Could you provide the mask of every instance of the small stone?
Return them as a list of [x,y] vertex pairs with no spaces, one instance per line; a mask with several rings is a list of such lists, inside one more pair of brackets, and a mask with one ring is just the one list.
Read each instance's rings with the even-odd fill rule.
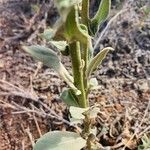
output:
[[0,61],[0,69],[3,68],[4,68],[4,63],[1,59]]
[[147,82],[142,80],[141,79],[138,83],[138,87],[140,91],[145,92],[146,92],[150,89],[149,84],[148,82],[149,82],[150,82],[150,81],[148,81]]

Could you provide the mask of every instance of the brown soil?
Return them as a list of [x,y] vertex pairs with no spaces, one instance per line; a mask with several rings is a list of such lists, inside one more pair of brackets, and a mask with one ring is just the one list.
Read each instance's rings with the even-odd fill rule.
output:
[[[13,7],[9,5],[1,5],[0,8],[1,15],[0,16],[0,142],[0,150],[30,150],[35,141],[43,134],[51,130],[74,130],[74,128],[69,125],[68,111],[64,103],[59,99],[59,95],[66,85],[53,70],[50,69],[33,60],[29,55],[22,51],[20,44],[24,43],[44,43],[35,35],[44,29],[45,22],[51,24],[55,19],[55,9],[51,9],[49,13],[49,18],[53,18],[52,22],[47,20],[42,22],[45,11],[41,13],[41,12],[46,5],[42,6],[41,11],[35,15],[29,7],[23,11],[22,6],[19,2],[18,4],[13,3]],[[150,103],[150,83],[149,79],[150,73],[150,29],[148,17],[144,13],[142,9],[145,4],[141,0],[141,5],[129,3],[122,9],[129,9],[115,20],[112,23],[103,37],[98,47],[112,46],[116,51],[108,55],[107,59],[99,69],[93,76],[97,78],[100,85],[99,89],[92,91],[89,97],[91,104],[98,103],[100,108],[100,112],[96,120],[96,124],[98,128],[97,136],[99,141],[105,148],[122,149],[125,144],[128,149],[137,149],[137,146],[142,142],[140,140],[144,133],[150,136]],[[62,58],[64,63],[68,70],[70,70],[70,61],[66,58]],[[118,146],[116,145],[122,141],[123,146]],[[14,11],[14,6],[16,7],[18,12]],[[134,138],[132,140],[132,134],[135,134]],[[48,7],[53,8],[52,4]],[[115,144],[116,148],[113,147]],[[136,9],[140,7],[141,9]]]

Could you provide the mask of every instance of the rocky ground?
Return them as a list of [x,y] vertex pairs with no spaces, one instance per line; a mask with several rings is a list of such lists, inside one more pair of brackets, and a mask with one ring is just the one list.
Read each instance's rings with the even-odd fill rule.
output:
[[[43,43],[37,35],[42,32],[45,27],[49,24],[51,25],[56,19],[56,11],[53,7],[52,2],[48,2],[48,5],[42,5],[31,7],[27,1],[18,1],[9,3],[0,1],[0,142],[0,150],[30,150],[36,139],[49,130],[75,130],[69,125],[68,111],[64,103],[59,98],[60,92],[65,88],[66,84],[58,77],[57,73],[35,61],[21,49],[20,44]],[[93,76],[97,78],[100,86],[97,90],[93,90],[89,96],[91,104],[98,103],[100,108],[99,114],[97,118],[97,123],[98,131],[97,136],[104,149],[114,149],[118,150],[127,149],[135,150],[141,143],[141,139],[145,133],[148,136],[150,136],[150,61],[150,17],[147,12],[148,1],[141,0],[136,2],[129,0],[123,5],[118,5],[116,10],[117,1],[113,1],[112,11],[110,19],[104,24],[107,24],[103,31],[99,33],[93,41],[95,48],[95,54],[104,47],[111,46],[116,50],[109,55],[98,70]],[[65,65],[70,71],[70,61],[66,58],[62,58]],[[97,1],[92,1],[92,6],[96,9],[94,5]],[[37,2],[33,1],[32,6]],[[48,17],[44,16],[47,12]]]

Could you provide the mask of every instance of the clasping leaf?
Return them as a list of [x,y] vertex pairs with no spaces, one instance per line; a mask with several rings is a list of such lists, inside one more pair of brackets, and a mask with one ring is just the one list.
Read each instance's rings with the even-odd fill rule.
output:
[[79,107],[78,100],[78,98],[77,97],[71,89],[66,89],[68,90],[64,90],[60,97],[68,106],[72,106]]
[[68,56],[69,54],[69,47],[66,41],[50,41],[49,43],[56,47],[63,55]]
[[70,107],[69,111],[72,117],[73,118],[79,120],[83,120],[84,119],[86,114],[89,114],[89,117],[92,118],[96,118],[99,111],[100,111],[99,106],[98,108],[95,104],[95,106],[85,108],[81,108],[72,106]]
[[76,39],[77,40],[81,42],[82,43],[87,44],[87,41],[90,36],[89,36],[87,31],[86,26],[79,23],[79,17],[78,10],[77,6],[74,6],[69,13],[66,20],[65,27],[65,34],[67,39],[70,40]]
[[71,106],[69,110],[70,114],[71,114],[72,118],[81,120],[82,119],[86,118],[85,117],[83,113],[84,113],[90,109],[88,108],[82,108]]

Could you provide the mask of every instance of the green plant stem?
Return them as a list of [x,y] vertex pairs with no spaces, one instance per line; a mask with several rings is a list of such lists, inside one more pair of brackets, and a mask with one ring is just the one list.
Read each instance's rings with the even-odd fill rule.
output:
[[[81,107],[89,107],[89,102],[87,98],[88,96],[88,83],[87,79],[86,74],[85,75],[88,66],[89,58],[89,50],[91,47],[91,40],[90,38],[88,39],[87,37],[87,41],[85,45],[85,43],[74,42],[70,44],[70,46],[71,52],[70,50],[72,60],[72,64],[74,79],[74,83],[77,88],[81,91],[81,95],[79,97],[79,102],[78,102]],[[91,150],[91,142],[89,138],[88,137],[90,133],[91,127],[91,120],[88,113],[86,114],[85,115],[85,119],[83,125],[84,123],[84,128],[82,134],[83,132],[83,137],[86,137],[87,139],[87,146],[88,150]],[[88,28],[89,10],[89,0],[83,0],[82,3],[82,9],[81,13],[82,23],[86,25]]]
[[88,45],[86,44],[81,44],[82,50],[82,57],[81,55],[82,60],[84,60],[83,74],[84,85],[86,94],[87,97],[87,82],[86,73],[85,75],[88,64]]
[[81,13],[82,23],[88,27],[89,15],[89,0],[82,0],[82,9]]
[[[88,94],[86,90],[87,88],[87,79],[85,75],[85,71],[87,67],[86,68],[88,61],[88,44],[82,46],[82,50],[84,50],[85,54],[85,56],[83,58],[85,62],[85,63],[83,66],[82,60],[80,48],[80,43],[78,42],[73,42],[69,44],[71,50],[70,52],[72,63],[73,72],[74,80],[74,85],[81,91],[81,95],[78,96],[79,100],[78,102],[80,106],[80,107],[84,108],[89,107],[89,103],[87,99],[87,94]],[[82,134],[83,132],[83,137],[88,137],[88,136],[90,133],[91,126],[91,122],[88,112],[86,115],[85,113],[84,128]],[[91,150],[91,142],[89,138],[87,138],[87,146],[88,150]]]
[[[84,85],[86,93],[86,97],[88,97],[89,89],[88,85],[88,81],[89,77],[87,77],[86,73],[87,67],[88,69],[88,64],[91,59],[93,56],[93,48],[91,42],[91,38],[88,38],[87,40],[87,44],[81,44],[82,50],[82,56],[81,56],[84,61],[84,70],[83,68],[84,78],[83,76],[84,80]],[[87,105],[89,108],[89,102],[87,99]]]
[[78,89],[79,91],[80,89],[81,93],[82,94],[78,95],[79,100],[78,102],[81,108],[85,108],[88,107],[87,104],[87,100],[85,90],[84,84],[83,71],[83,66],[81,56],[80,47],[80,43],[75,41],[75,42],[70,43],[69,45],[71,50],[70,52],[72,63],[73,72],[74,80],[74,84]]
[[[88,63],[90,59],[89,53],[91,52],[89,51],[91,47],[90,48],[91,44],[90,46],[91,42],[90,44],[91,40],[90,42],[91,39],[89,39],[91,38],[87,39],[87,44],[81,44],[82,46],[82,59],[84,60],[84,64],[83,73],[84,74],[83,78],[85,91],[87,100],[87,105],[89,108],[88,94],[89,90],[88,89],[88,79],[85,73],[86,73],[87,67],[88,67]],[[91,141],[89,137],[88,139],[89,133],[90,135],[91,125],[91,121],[89,113],[86,113],[85,115],[84,124],[83,122],[84,127],[83,132],[83,137],[86,137],[87,139],[87,148],[88,150],[92,150],[91,145]]]

